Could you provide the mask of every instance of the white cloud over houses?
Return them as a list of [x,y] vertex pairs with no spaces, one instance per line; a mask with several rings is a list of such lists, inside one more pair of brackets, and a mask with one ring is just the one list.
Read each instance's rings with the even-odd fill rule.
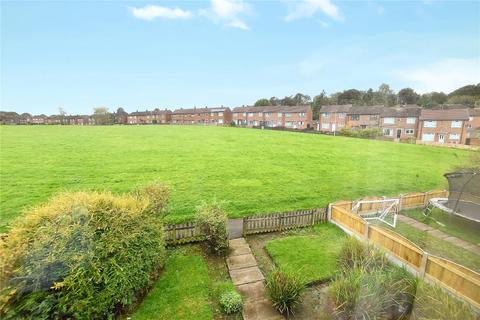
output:
[[184,10],[177,8],[171,8],[153,5],[148,5],[141,8],[131,8],[131,12],[136,18],[149,21],[160,18],[167,19],[188,19],[193,16],[190,11]]
[[206,9],[199,10],[200,15],[208,17],[214,21],[231,27],[238,28],[245,30],[249,30],[250,28],[244,20],[242,16],[250,14],[251,10],[250,5],[246,3],[242,0],[211,0],[210,8]]
[[464,85],[480,83],[480,58],[463,59],[457,58],[446,58],[426,66],[420,67],[414,67],[399,71],[398,74],[405,84],[415,88],[417,92],[424,93],[434,91],[441,91],[448,93]]
[[335,20],[340,22],[344,21],[344,18],[340,11],[340,9],[329,0],[301,0],[303,1],[294,2],[290,8],[289,12],[285,18],[286,21],[293,21],[302,18],[306,17],[310,17],[314,15],[319,11],[330,17]]

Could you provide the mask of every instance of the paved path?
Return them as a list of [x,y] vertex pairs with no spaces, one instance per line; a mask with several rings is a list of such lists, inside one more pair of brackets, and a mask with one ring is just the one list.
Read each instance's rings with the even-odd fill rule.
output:
[[227,259],[227,264],[232,281],[242,295],[243,296],[244,306],[242,313],[245,320],[277,320],[284,319],[273,307],[266,295],[264,280],[265,279],[259,268],[255,258],[252,253],[248,244],[243,237],[238,239],[230,240],[229,244],[231,251]]
[[425,232],[430,235],[444,240],[458,246],[463,248],[480,256],[480,247],[476,245],[458,238],[445,233],[437,229],[431,227],[427,225],[412,218],[402,215],[398,215],[399,220],[415,228]]

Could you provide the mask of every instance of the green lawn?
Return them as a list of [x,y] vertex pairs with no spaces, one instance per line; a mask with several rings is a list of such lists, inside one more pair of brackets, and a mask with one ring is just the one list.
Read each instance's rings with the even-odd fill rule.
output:
[[[428,234],[398,220],[396,228],[389,228],[399,233],[416,244],[428,253],[449,259],[453,261],[478,272],[480,272],[480,256],[446,241]],[[382,227],[388,227],[387,225],[381,224]]]
[[337,257],[346,236],[344,232],[333,224],[326,223],[316,225],[313,229],[313,234],[299,235],[284,237],[269,241],[265,247],[277,267],[288,272],[294,272],[299,273],[304,280],[308,283],[325,280],[333,276],[337,271]]
[[199,245],[177,247],[169,253],[164,270],[158,281],[132,316],[133,320],[152,319],[187,320],[220,319],[236,320],[242,317],[238,314],[227,316],[222,313],[218,302],[220,294],[226,290],[236,290],[229,277],[225,264],[224,258],[205,255],[203,251]]
[[402,214],[415,219],[434,228],[441,230],[443,232],[459,238],[477,245],[480,245],[480,225],[478,224],[452,214],[449,214],[436,208],[435,207],[427,218],[423,214],[423,209],[417,209],[402,211]]
[[233,217],[265,212],[321,207],[332,201],[343,199],[353,199],[368,195],[387,195],[445,187],[446,182],[442,174],[468,158],[470,151],[312,134],[235,128],[192,126],[156,126],[0,126],[0,231],[22,212],[22,208],[43,202],[56,192],[66,190],[109,190],[113,192],[124,192],[159,179],[171,187],[170,222],[191,219],[195,207],[204,200],[216,199],[225,202],[228,214]]

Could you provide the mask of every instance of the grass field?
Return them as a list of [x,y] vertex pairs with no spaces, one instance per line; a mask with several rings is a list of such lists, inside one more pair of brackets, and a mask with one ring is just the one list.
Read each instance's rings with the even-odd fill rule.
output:
[[311,234],[284,237],[269,241],[266,245],[266,249],[277,267],[288,272],[298,273],[306,283],[311,283],[317,281],[327,280],[337,272],[337,262],[338,254],[346,238],[346,234],[340,229],[334,225],[329,223],[317,224],[313,229]]
[[155,180],[163,181],[171,188],[170,221],[180,221],[190,218],[199,202],[215,199],[226,202],[225,208],[230,216],[237,217],[256,213],[322,207],[331,201],[356,198],[368,195],[395,195],[401,192],[422,191],[445,186],[446,182],[442,174],[468,158],[469,151],[330,136],[263,130],[215,127],[185,126],[130,126],[90,127],[60,126],[1,126],[0,131],[0,199],[1,203],[0,232],[21,212],[23,208],[43,202],[56,192],[67,190],[110,190],[114,192],[125,192]]

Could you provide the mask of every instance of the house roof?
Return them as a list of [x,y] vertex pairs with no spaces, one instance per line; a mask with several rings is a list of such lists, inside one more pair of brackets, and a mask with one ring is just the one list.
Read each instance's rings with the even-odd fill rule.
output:
[[166,109],[165,110],[161,110],[157,108],[152,111],[147,110],[145,111],[138,111],[127,114],[130,116],[138,116],[155,115],[159,115],[169,113],[171,113],[171,111]]
[[402,106],[386,107],[382,109],[380,116],[383,117],[395,117],[399,118],[414,117],[419,117],[422,109],[418,106],[414,105],[408,105],[406,106]]
[[349,112],[352,107],[352,104],[348,104],[344,105],[327,105],[321,106],[320,111],[321,112],[342,112],[344,113]]
[[447,120],[468,120],[469,116],[468,109],[455,109],[439,110],[435,110],[423,109],[420,116],[420,120],[440,120],[438,121]]
[[350,115],[365,115],[380,114],[385,107],[383,106],[355,106],[351,107],[348,113]]
[[220,107],[216,108],[196,108],[182,109],[184,108],[174,110],[172,113],[173,114],[197,114],[215,112],[223,112],[227,110],[229,110],[229,108],[223,107]]
[[260,106],[254,107],[256,106],[238,107],[233,109],[234,114],[235,113],[252,112],[284,112],[301,113],[305,113],[311,110],[311,107],[307,105],[303,106]]

